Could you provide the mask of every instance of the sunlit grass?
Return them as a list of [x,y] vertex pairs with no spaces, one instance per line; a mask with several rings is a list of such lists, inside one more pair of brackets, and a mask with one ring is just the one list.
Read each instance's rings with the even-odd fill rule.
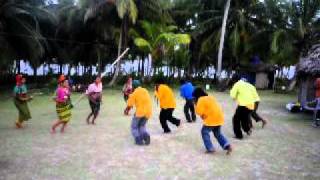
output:
[[[11,100],[2,96],[0,104],[0,179],[218,179],[260,179],[320,179],[320,130],[310,127],[311,116],[300,114],[290,114],[285,109],[285,103],[296,100],[296,96],[279,94],[274,94],[268,91],[261,92],[262,102],[259,110],[260,114],[270,120],[270,124],[263,130],[259,124],[255,124],[254,132],[252,136],[241,141],[233,139],[231,120],[236,105],[229,97],[227,93],[212,92],[221,104],[225,114],[225,125],[222,130],[234,146],[234,153],[230,156],[226,156],[215,140],[213,140],[218,152],[214,155],[205,155],[200,133],[201,123],[200,119],[194,124],[188,124],[184,123],[181,129],[171,126],[173,133],[169,135],[163,135],[158,118],[159,108],[154,102],[154,113],[148,124],[148,128],[151,135],[151,145],[147,147],[139,147],[134,145],[130,132],[130,125],[131,117],[123,116],[125,104],[119,90],[104,90],[102,110],[96,126],[88,126],[85,121],[86,116],[89,112],[89,108],[86,98],[73,109],[73,117],[64,134],[49,134],[50,126],[56,118],[54,103],[48,95],[38,96],[29,104],[33,118],[27,124],[27,128],[20,130],[14,129],[14,122],[17,116],[17,112]],[[183,102],[182,98],[178,98],[178,107],[174,114],[178,117],[183,119]],[[74,94],[72,98],[77,99],[80,94]]]

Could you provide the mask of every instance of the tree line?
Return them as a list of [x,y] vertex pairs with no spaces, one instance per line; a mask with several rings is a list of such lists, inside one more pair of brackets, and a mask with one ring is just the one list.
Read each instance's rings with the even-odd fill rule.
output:
[[[35,76],[37,67],[43,64],[59,64],[62,72],[62,64],[69,64],[72,68],[80,64],[88,69],[86,73],[90,74],[92,66],[97,66],[100,72],[104,71],[105,65],[110,64],[125,48],[130,47],[129,55],[125,60],[140,60],[138,76],[151,76],[151,71],[144,72],[145,59],[151,59],[153,74],[163,74],[162,66],[167,66],[167,76],[193,74],[200,75],[210,67],[232,71],[238,66],[248,64],[251,56],[259,56],[263,62],[275,64],[283,66],[295,64],[307,51],[310,46],[320,41],[320,0],[314,0],[244,0],[240,1],[232,0],[156,0],[30,0],[1,0],[0,5],[0,66],[1,74],[8,74],[21,72],[15,65],[22,60],[28,61],[34,70]],[[111,84],[115,82],[121,70],[119,62],[114,69]]]

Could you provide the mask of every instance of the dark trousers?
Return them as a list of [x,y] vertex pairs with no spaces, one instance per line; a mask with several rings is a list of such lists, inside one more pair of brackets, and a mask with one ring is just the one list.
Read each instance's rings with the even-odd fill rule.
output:
[[255,102],[255,107],[251,114],[251,117],[257,122],[263,121],[263,118],[262,117],[258,115],[257,111],[259,104],[259,102]]
[[251,120],[250,116],[251,114],[251,110],[244,106],[238,106],[235,113],[233,117],[233,127],[234,133],[236,138],[241,139],[243,138],[242,130],[242,128],[244,132],[249,133],[249,132],[251,129]]
[[161,109],[160,113],[160,117],[159,117],[161,125],[165,133],[167,133],[171,132],[170,128],[168,126],[167,121],[168,121],[177,126],[181,125],[180,124],[180,120],[172,116],[174,109],[172,108],[169,109]]
[[129,98],[129,95],[124,94],[123,97],[125,101],[126,103]]
[[91,113],[94,115],[98,115],[100,110],[100,106],[101,102],[100,101],[94,102],[93,102],[89,100],[89,104],[91,109]]
[[194,100],[190,99],[192,100],[186,100],[186,102],[184,106],[184,113],[186,118],[188,122],[196,121],[196,118],[194,106]]

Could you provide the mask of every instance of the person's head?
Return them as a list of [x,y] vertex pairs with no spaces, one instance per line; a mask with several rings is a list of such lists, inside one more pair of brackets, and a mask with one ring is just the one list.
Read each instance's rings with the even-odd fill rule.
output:
[[161,84],[165,84],[165,82],[163,78],[160,78],[156,80],[155,83],[156,90],[158,90],[158,88]]
[[65,79],[62,84],[62,85],[64,88],[68,88],[69,86],[69,81],[66,79]]
[[64,86],[65,80],[66,82],[66,78],[63,74],[61,75],[60,75],[58,79],[58,83],[60,86]]
[[23,78],[24,79],[22,75],[21,74],[17,74],[19,75],[16,75],[16,85],[18,85],[18,86],[23,84],[24,83],[26,82],[23,82]]
[[198,88],[195,89],[192,94],[196,101],[198,101],[199,98],[204,96],[208,96],[208,95],[203,89],[198,87]]
[[158,78],[160,79],[157,79],[155,83],[158,85],[163,84],[165,84],[165,80],[162,78]]
[[180,85],[182,85],[186,83],[186,80],[185,79],[181,79],[180,81]]
[[132,84],[133,89],[135,89],[139,87],[140,85],[141,87],[141,82],[138,80],[134,80],[133,79]]
[[23,76],[21,81],[23,85],[24,84],[26,83],[26,77]]
[[233,85],[241,79],[241,78],[240,74],[237,73],[233,75],[231,79],[231,85]]
[[132,77],[128,77],[127,83],[132,83]]
[[102,81],[101,76],[99,75],[97,76],[96,77],[94,82],[97,84],[100,84]]
[[245,77],[241,77],[240,81],[241,80],[245,82],[248,82],[248,79]]

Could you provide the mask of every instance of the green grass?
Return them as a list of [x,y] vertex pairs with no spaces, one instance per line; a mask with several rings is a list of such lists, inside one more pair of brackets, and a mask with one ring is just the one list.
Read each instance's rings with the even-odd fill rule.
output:
[[[254,132],[252,136],[241,141],[233,139],[233,135],[231,121],[236,105],[226,93],[212,92],[221,104],[225,113],[225,124],[222,130],[234,146],[234,153],[230,156],[226,156],[213,138],[213,142],[219,151],[213,155],[204,154],[204,149],[200,135],[201,121],[199,120],[194,124],[184,124],[179,130],[172,126],[173,133],[169,135],[163,135],[158,118],[159,109],[154,103],[154,115],[147,125],[152,139],[151,145],[147,147],[139,147],[134,145],[130,132],[130,125],[131,117],[123,116],[123,111],[125,104],[119,90],[105,90],[103,101],[102,110],[96,126],[88,126],[85,122],[85,118],[89,112],[88,102],[84,99],[73,111],[73,117],[64,134],[50,134],[49,130],[56,117],[54,102],[46,95],[38,96],[29,104],[33,118],[27,123],[27,127],[21,130],[16,130],[13,126],[17,113],[12,101],[4,96],[0,97],[0,179],[130,179],[282,179],[320,179],[320,129],[310,127],[311,116],[288,113],[284,108],[286,103],[296,99],[293,95],[274,94],[268,91],[261,92],[262,100],[259,113],[271,121],[265,129],[261,129],[260,124],[255,124]],[[184,119],[182,108],[184,103],[182,98],[178,98],[178,107],[174,114],[178,117]],[[76,100],[79,94],[74,94],[72,99]]]

